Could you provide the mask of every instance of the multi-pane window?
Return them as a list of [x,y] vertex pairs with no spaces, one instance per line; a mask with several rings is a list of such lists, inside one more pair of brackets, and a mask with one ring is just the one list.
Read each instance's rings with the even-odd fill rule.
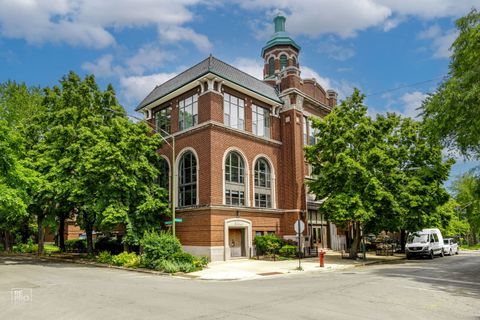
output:
[[228,154],[225,161],[225,204],[235,206],[245,206],[245,166],[244,161],[241,155],[237,152],[232,151]]
[[164,135],[171,133],[171,107],[167,107],[155,113],[155,124],[157,133]]
[[158,183],[161,187],[166,189],[168,192],[169,188],[169,166],[168,161],[164,158],[163,157],[160,159],[159,168],[160,174],[158,179]]
[[312,145],[316,143],[317,129],[313,128],[311,119],[310,119],[306,116],[304,116],[303,129],[303,139],[304,145]]
[[224,124],[234,128],[243,130],[244,128],[245,117],[244,112],[244,100],[236,97],[227,93],[224,93]]
[[254,168],[255,200],[255,207],[272,208],[272,198],[271,175],[271,169],[268,163],[264,158],[259,158],[256,163]]
[[252,105],[252,129],[254,134],[259,136],[266,137],[270,137],[270,116],[269,111],[267,108],[259,107],[261,106]]
[[280,70],[282,70],[287,67],[288,61],[287,56],[284,54],[283,53],[280,57]]
[[182,130],[192,127],[198,123],[198,94],[194,94],[194,95],[187,98],[183,100],[179,101],[179,129]]
[[274,75],[275,69],[274,59],[272,56],[268,61],[268,74],[269,76]]
[[191,151],[187,151],[181,158],[179,165],[179,187],[178,185],[179,193],[179,206],[187,206],[196,205],[197,185],[197,163],[195,155]]

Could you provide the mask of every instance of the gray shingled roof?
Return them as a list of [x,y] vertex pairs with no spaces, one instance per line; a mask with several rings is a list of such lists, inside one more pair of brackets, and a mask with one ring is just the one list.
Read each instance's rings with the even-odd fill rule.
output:
[[212,56],[210,56],[199,63],[153,89],[151,93],[137,106],[136,111],[178,89],[196,79],[208,73],[212,73],[216,75],[263,96],[278,102],[282,102],[278,96],[274,88],[260,80]]

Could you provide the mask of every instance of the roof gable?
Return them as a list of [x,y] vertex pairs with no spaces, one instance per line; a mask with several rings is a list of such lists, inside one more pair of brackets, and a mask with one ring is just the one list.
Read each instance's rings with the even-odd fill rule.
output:
[[137,111],[157,100],[195,80],[209,73],[212,73],[220,77],[230,81],[244,88],[252,91],[267,98],[282,103],[274,88],[260,80],[214,57],[210,55],[209,57],[162,84],[155,87],[137,107],[136,110]]

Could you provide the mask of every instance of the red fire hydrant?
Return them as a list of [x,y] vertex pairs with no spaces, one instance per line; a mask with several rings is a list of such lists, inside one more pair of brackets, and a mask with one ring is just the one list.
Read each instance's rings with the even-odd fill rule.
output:
[[324,267],[324,259],[326,252],[324,250],[320,250],[319,253],[320,267]]

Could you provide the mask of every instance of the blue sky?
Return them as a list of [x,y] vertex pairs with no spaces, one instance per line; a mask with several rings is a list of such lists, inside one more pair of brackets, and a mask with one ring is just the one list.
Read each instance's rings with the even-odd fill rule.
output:
[[[433,92],[441,79],[448,72],[449,48],[456,35],[454,20],[468,13],[472,7],[480,8],[480,0],[235,0],[228,1],[209,0],[15,0],[0,0],[0,81],[13,80],[39,86],[52,86],[71,69],[82,75],[93,73],[102,87],[111,82],[117,91],[121,103],[131,114],[137,104],[157,85],[205,58],[211,54],[257,77],[262,77],[261,48],[273,32],[272,18],[281,11],[287,18],[286,29],[302,48],[299,59],[303,77],[314,77],[328,89],[338,90],[341,99],[351,93],[353,87],[359,87],[367,96],[366,102],[372,115],[379,112],[394,111],[415,118],[418,108],[428,92]],[[459,160],[452,171],[452,177],[480,163]]]

